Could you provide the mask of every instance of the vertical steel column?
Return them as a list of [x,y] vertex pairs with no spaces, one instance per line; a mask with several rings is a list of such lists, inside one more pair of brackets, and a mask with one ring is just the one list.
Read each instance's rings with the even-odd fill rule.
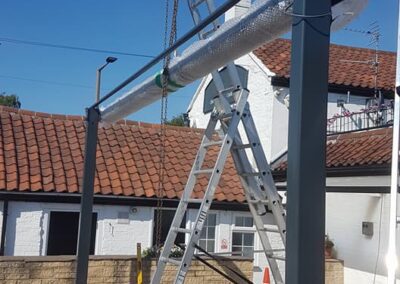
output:
[[292,44],[291,62],[289,124],[288,157],[287,227],[286,266],[286,284],[324,284],[324,246],[325,224],[325,160],[327,116],[328,70],[331,15],[331,0],[295,0],[293,8]]
[[75,284],[87,284],[88,266],[88,262],[89,258],[91,237],[92,219],[93,198],[94,192],[94,182],[96,163],[96,153],[97,141],[98,125],[100,118],[98,107],[92,107],[87,110],[86,127],[85,150],[84,165],[83,182],[81,200],[81,204],[79,226],[78,244],[77,249],[77,266]]
[[1,234],[1,239],[0,252],[0,256],[4,256],[5,254],[5,245],[7,228],[8,212],[8,198],[6,198],[4,199],[3,208],[3,218]]

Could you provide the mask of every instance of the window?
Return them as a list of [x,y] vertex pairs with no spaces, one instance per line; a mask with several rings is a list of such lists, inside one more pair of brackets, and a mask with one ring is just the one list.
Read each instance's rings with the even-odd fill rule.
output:
[[199,242],[199,246],[208,252],[215,252],[215,240],[216,220],[216,214],[209,214],[206,219],[201,234]]
[[[47,255],[75,255],[76,253],[78,236],[79,222],[79,212],[60,212],[54,211],[50,213],[50,220],[48,237],[47,248]],[[91,235],[90,254],[94,254],[95,246],[96,229],[97,219],[97,213],[93,213]]]
[[239,255],[253,257],[254,245],[254,235],[253,222],[253,218],[249,216],[236,216],[235,219],[234,226],[232,234],[232,252],[243,252]]
[[[176,212],[175,210],[162,209],[162,213],[161,232],[161,245],[163,245],[166,239]],[[153,245],[157,244],[156,243],[156,237],[158,233],[157,230],[157,226],[156,228],[158,215],[157,212],[158,212],[157,208],[154,212],[154,217],[153,238]],[[175,240],[175,244],[184,244],[185,242],[185,234],[181,233],[178,233],[176,238]],[[186,220],[186,216],[184,216],[180,227],[185,229]]]
[[235,221],[235,226],[238,227],[248,227],[252,228],[253,226],[253,221],[252,217],[242,216],[236,216]]
[[248,256],[252,257],[253,256],[254,246],[254,233],[250,232],[249,233],[241,232],[233,232],[232,237],[232,251],[235,252],[242,252],[241,256]]

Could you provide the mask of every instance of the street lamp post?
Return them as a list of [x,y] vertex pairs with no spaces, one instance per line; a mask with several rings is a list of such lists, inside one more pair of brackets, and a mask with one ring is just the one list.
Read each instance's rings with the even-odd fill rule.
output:
[[101,67],[97,69],[96,76],[96,101],[97,103],[100,99],[100,88],[101,76],[101,72],[107,65],[116,61],[117,61],[117,58],[115,57],[107,57],[106,59],[106,63],[104,63]]

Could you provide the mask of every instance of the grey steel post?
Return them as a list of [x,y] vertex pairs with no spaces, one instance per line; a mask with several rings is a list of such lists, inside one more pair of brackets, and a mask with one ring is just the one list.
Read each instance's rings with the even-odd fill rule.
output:
[[86,127],[85,150],[85,156],[81,202],[78,239],[77,252],[77,266],[75,284],[87,284],[88,266],[91,237],[93,200],[94,190],[94,183],[96,163],[96,156],[98,125],[100,118],[98,107],[92,107],[87,110]]
[[328,71],[331,15],[331,0],[294,0],[293,12],[292,41],[290,87],[288,158],[287,225],[286,266],[286,284],[319,284],[324,283],[324,246],[325,224],[325,160],[327,116]]
[[99,102],[100,98],[100,91],[101,75],[101,69],[97,69],[96,72],[96,102]]
[[100,67],[97,69],[96,74],[96,102],[97,104],[100,100],[100,92],[101,76],[101,72],[108,64],[113,63],[119,59],[115,57],[107,57],[106,59],[106,63],[105,63]]

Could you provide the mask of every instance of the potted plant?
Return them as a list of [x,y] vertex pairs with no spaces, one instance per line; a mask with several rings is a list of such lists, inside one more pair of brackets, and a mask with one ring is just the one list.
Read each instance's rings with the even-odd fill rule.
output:
[[333,257],[333,250],[334,244],[332,240],[330,239],[328,235],[325,235],[325,241],[324,250],[325,258],[328,259],[334,258]]
[[[162,247],[158,249],[156,248],[158,247],[154,246],[143,250],[142,255],[143,258],[146,259],[156,258],[158,254],[160,254]],[[174,258],[180,258],[183,256],[184,252],[181,248],[175,245],[172,247],[169,257]]]

